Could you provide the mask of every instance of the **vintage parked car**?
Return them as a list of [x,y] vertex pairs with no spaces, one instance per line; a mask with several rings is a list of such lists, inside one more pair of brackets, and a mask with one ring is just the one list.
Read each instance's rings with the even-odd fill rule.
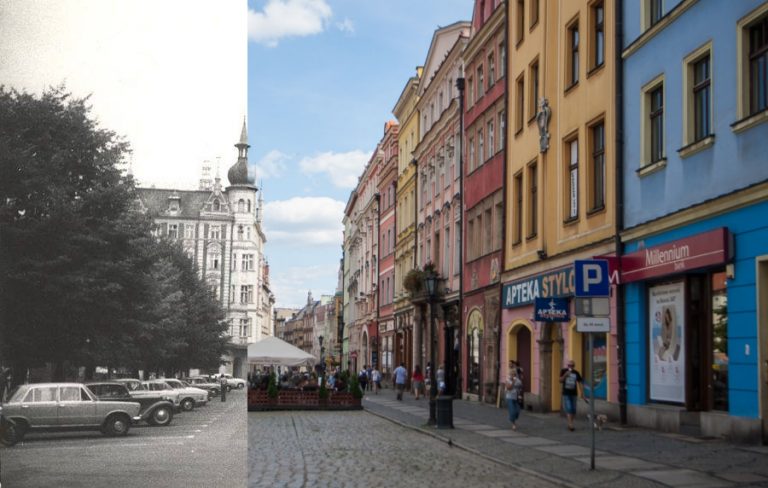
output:
[[174,378],[167,378],[165,379],[156,381],[163,381],[174,389],[180,393],[180,408],[185,411],[190,411],[195,407],[207,404],[209,398],[209,394],[208,390],[190,386],[189,384]]
[[141,381],[135,389],[129,389],[130,395],[135,399],[150,398],[154,398],[159,395],[161,398],[172,402],[176,410],[180,410],[181,407],[180,402],[181,400],[180,393],[162,380],[152,380],[148,381]]
[[139,416],[150,425],[157,426],[166,426],[170,424],[173,418],[173,412],[175,408],[173,402],[167,399],[161,394],[139,398],[133,398],[124,383],[108,381],[102,382],[87,382],[86,385],[101,401],[117,401],[138,402],[140,406]]
[[140,387],[142,380],[131,378],[120,378],[118,379],[114,379],[113,381],[121,383],[125,385],[128,389],[130,391],[136,390]]
[[100,401],[83,383],[38,383],[21,385],[3,406],[2,415],[15,423],[16,441],[20,441],[28,431],[59,430],[84,430],[97,429],[106,435],[115,436],[125,436],[133,423],[140,420],[139,414],[140,406],[137,402],[111,401]]
[[196,388],[200,388],[208,391],[209,399],[215,396],[220,396],[220,387],[219,383],[211,381],[206,377],[192,377],[190,378],[182,378],[182,382],[183,381]]
[[222,376],[225,378],[228,386],[228,392],[232,388],[242,389],[246,387],[247,383],[245,379],[240,378],[236,378],[229,374],[219,374],[213,375],[216,381],[220,381]]

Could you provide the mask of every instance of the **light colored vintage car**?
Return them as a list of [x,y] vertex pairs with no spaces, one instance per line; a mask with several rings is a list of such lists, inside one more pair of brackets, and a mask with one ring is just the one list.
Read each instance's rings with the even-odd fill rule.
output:
[[97,429],[106,435],[119,436],[127,434],[132,423],[139,421],[140,404],[134,402],[114,401],[101,401],[82,383],[35,383],[20,385],[12,397],[3,405],[3,416],[15,421],[17,441],[22,439],[26,433],[31,431],[64,430],[84,430]]
[[183,411],[190,411],[195,407],[207,404],[209,398],[209,394],[208,390],[190,386],[189,384],[180,380],[172,378],[167,378],[162,380],[169,385],[180,394],[180,406]]
[[150,397],[157,397],[158,395],[162,398],[173,402],[175,409],[180,411],[181,407],[181,399],[180,392],[174,389],[163,380],[150,380],[148,381],[142,381],[133,389],[129,388],[130,395],[136,399],[140,399]]
[[224,377],[228,386],[228,391],[233,388],[242,389],[246,387],[247,383],[245,379],[233,377],[232,375],[224,373],[225,374],[217,374],[213,375],[214,380],[221,382],[221,377]]

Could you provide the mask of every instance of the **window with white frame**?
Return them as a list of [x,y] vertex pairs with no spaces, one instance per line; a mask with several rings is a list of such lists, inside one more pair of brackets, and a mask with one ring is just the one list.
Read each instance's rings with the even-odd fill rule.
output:
[[487,123],[487,128],[486,126],[488,137],[488,149],[489,157],[491,157],[495,152],[496,147],[495,146],[494,122],[491,118]]
[[195,225],[193,224],[185,224],[184,227],[184,237],[190,239],[190,238],[194,238],[195,230]]
[[565,142],[568,149],[567,155],[567,174],[569,175],[567,195],[568,208],[567,219],[574,219],[578,218],[579,206],[579,161],[578,138]]
[[168,227],[168,237],[171,239],[177,239],[179,236],[179,225],[177,224],[169,224]]
[[218,225],[211,225],[209,228],[209,239],[217,239],[215,240],[221,239],[221,227]]
[[239,321],[238,336],[242,338],[246,338],[250,336],[251,330],[251,326],[252,318],[240,318]]
[[208,269],[214,270],[218,270],[220,269],[221,259],[220,255],[216,252],[208,254]]
[[253,303],[253,285],[241,285],[240,292],[240,304],[248,304]]
[[252,254],[243,254],[242,257],[242,264],[241,269],[244,271],[250,271],[254,270],[254,255]]
[[689,55],[684,61],[683,81],[684,89],[684,144],[692,144],[703,140],[710,136],[712,131],[711,122],[712,118],[711,77],[711,43],[707,43]]
[[605,131],[604,122],[600,121],[590,127],[591,138],[591,156],[592,160],[591,169],[591,204],[592,210],[596,210],[604,208],[605,204]]
[[483,164],[485,160],[484,145],[484,137],[483,130],[479,129],[477,133],[478,149],[478,160],[477,167]]

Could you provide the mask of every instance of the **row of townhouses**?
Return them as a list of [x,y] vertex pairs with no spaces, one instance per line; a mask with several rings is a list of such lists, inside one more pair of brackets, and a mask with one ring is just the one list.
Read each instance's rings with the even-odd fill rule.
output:
[[[691,431],[749,441],[768,440],[768,217],[768,1],[721,2],[698,0],[475,0],[471,19],[436,29],[422,66],[406,81],[382,136],[347,202],[336,313],[338,362],[354,371],[373,363],[388,375],[401,361],[410,370],[433,361],[446,367],[449,394],[465,400],[495,403],[511,360],[523,367],[526,406],[539,411],[558,411],[561,406],[559,372],[566,359],[574,359],[585,378],[594,377],[599,410],[620,421],[668,431]],[[608,332],[594,333],[593,362],[588,359],[587,335],[577,331],[574,260],[606,259],[609,267]],[[565,299],[565,311],[556,321],[535,311],[536,299]],[[435,273],[439,279],[436,291],[423,278]]]
[[139,206],[155,220],[157,236],[179,241],[221,304],[230,327],[230,341],[221,371],[243,378],[248,372],[247,345],[273,335],[273,307],[275,300],[270,288],[269,269],[264,253],[266,237],[262,229],[263,200],[248,169],[248,143],[246,126],[244,122],[240,138],[237,144],[238,158],[227,174],[229,185],[224,187],[218,174],[212,178],[210,163],[204,163],[198,190],[139,188]]

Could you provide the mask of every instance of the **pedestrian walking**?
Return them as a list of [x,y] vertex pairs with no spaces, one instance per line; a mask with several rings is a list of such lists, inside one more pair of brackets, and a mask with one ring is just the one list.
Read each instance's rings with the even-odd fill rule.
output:
[[444,365],[440,364],[436,373],[436,379],[438,391],[438,395],[441,395],[445,393],[446,387],[445,376],[445,372]]
[[[424,377],[421,371],[420,365],[416,365],[412,374],[412,379],[413,393],[416,400],[419,400],[420,394],[424,392]],[[427,395],[424,393],[425,397]]]
[[364,365],[362,370],[359,372],[358,377],[359,382],[361,390],[365,392],[368,384],[368,380],[367,365]]
[[505,384],[505,399],[507,404],[509,416],[509,420],[512,424],[512,429],[516,431],[516,423],[520,414],[520,405],[519,398],[522,394],[523,384],[519,376],[516,368],[511,368]]
[[402,361],[399,366],[395,369],[393,373],[394,379],[394,384],[397,394],[397,399],[402,401],[403,394],[405,387],[407,379],[408,373]]
[[366,369],[367,377],[367,382],[368,390],[373,390],[373,376],[372,378],[373,369],[372,365],[368,365]]
[[381,381],[382,377],[381,372],[377,369],[379,368],[374,368],[372,371],[372,375],[371,377],[373,390],[375,394],[378,394],[378,392],[381,388]]
[[568,359],[566,368],[561,369],[560,376],[560,381],[562,384],[562,390],[563,404],[566,414],[569,430],[574,432],[574,418],[576,411],[577,399],[579,395],[579,389],[583,386],[582,381],[582,377],[579,372],[575,369],[575,364],[573,360]]

